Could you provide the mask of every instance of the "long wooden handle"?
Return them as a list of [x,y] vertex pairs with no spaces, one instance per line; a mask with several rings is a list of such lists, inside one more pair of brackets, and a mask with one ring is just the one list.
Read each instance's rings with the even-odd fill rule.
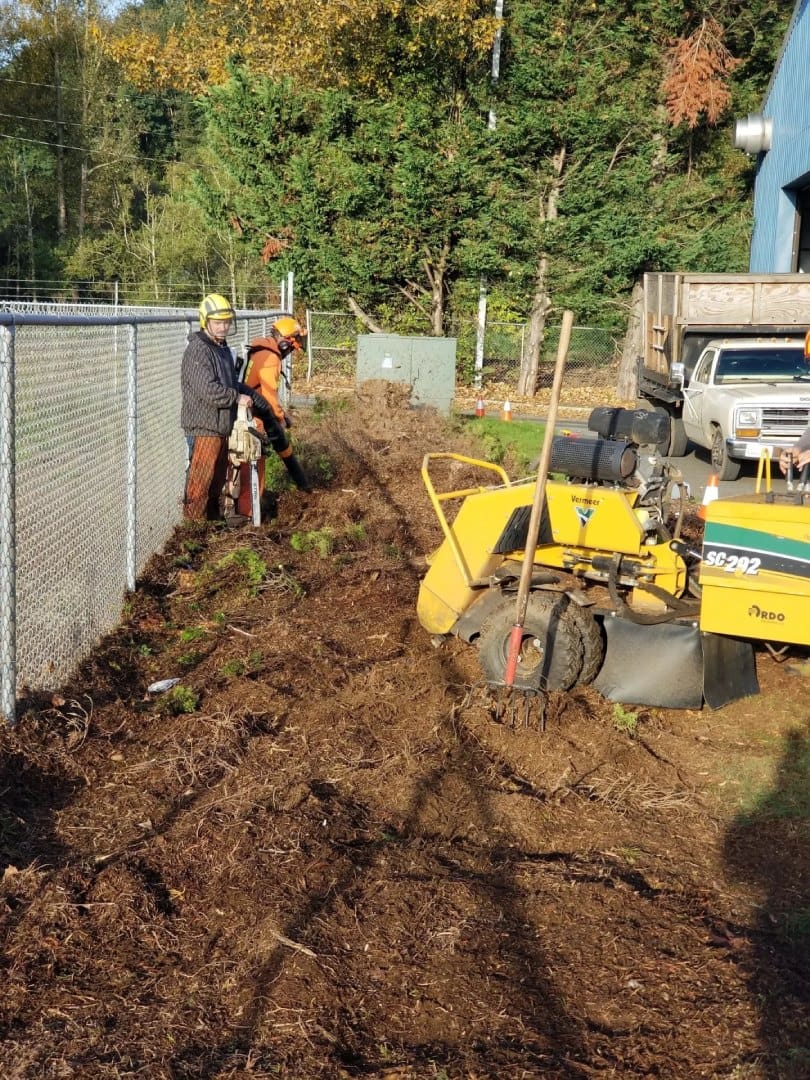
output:
[[568,352],[573,322],[573,312],[566,310],[563,314],[554,374],[542,449],[538,465],[538,470],[517,597],[516,616],[509,640],[504,683],[509,687],[513,686],[520,652],[534,560],[545,501],[545,493],[563,374]]

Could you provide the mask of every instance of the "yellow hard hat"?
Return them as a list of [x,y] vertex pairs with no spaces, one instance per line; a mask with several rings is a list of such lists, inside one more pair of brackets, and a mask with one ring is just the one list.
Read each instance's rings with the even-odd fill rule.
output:
[[300,325],[295,318],[288,316],[282,316],[272,324],[272,329],[276,331],[283,337],[289,337],[302,336],[303,331]]
[[208,319],[235,320],[235,312],[231,304],[223,295],[213,293],[204,297],[199,307],[200,325],[202,329],[206,328]]

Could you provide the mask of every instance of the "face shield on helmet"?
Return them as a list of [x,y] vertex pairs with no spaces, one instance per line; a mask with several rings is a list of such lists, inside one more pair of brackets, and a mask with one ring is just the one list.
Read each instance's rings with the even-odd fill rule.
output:
[[222,294],[209,294],[202,301],[199,308],[200,324],[201,328],[215,340],[224,341],[235,324],[235,312],[229,301]]

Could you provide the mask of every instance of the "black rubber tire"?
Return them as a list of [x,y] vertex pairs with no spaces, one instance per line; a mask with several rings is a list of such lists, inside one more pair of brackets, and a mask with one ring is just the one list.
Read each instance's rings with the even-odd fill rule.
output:
[[570,605],[570,611],[580,633],[583,646],[583,662],[577,681],[578,686],[591,683],[598,673],[604,660],[605,652],[605,644],[604,631],[600,623],[594,617],[590,608],[580,606],[572,601]]
[[681,417],[675,415],[671,409],[664,405],[658,405],[652,406],[652,411],[665,415],[669,418],[669,437],[656,445],[661,456],[670,457],[682,457],[686,454],[689,441],[685,431]]
[[[573,605],[565,595],[553,593],[534,593],[529,597],[522,629],[522,646],[513,684],[516,689],[531,690],[568,690],[577,682],[583,663],[582,635],[572,610]],[[515,620],[515,599],[505,597],[503,605],[484,622],[478,642],[480,664],[487,683],[503,686],[509,647],[509,641]]]
[[727,453],[725,441],[720,428],[715,426],[713,430],[712,444],[710,452],[711,468],[713,473],[717,475],[719,481],[734,481],[739,477],[742,466],[740,462],[730,458]]

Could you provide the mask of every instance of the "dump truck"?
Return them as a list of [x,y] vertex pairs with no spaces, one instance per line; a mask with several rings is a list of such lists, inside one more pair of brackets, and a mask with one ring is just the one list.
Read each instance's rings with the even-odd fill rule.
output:
[[[715,707],[758,691],[754,643],[779,643],[775,648],[810,645],[810,489],[808,480],[782,496],[771,490],[770,477],[758,493],[709,503],[702,538],[684,536],[684,524],[695,520],[686,504],[681,474],[658,450],[670,421],[663,413],[602,407],[593,411],[587,425],[595,437],[554,437],[537,543],[532,558],[530,588],[513,687],[522,691],[565,690],[590,683],[609,700],[629,704],[683,708]],[[444,541],[429,556],[417,599],[417,619],[438,645],[452,636],[476,647],[485,684],[503,687],[536,485],[534,478],[513,483],[500,465],[439,451],[423,458],[422,477],[442,531]],[[479,484],[453,488],[435,481],[441,469],[445,480],[457,473],[481,478]],[[451,521],[445,506],[455,506]]]
[[675,457],[685,454],[689,441],[710,451],[712,468],[720,480],[736,480],[744,461],[759,459],[763,446],[773,452],[795,442],[810,421],[810,360],[804,343],[810,322],[810,276],[802,274],[698,274],[650,272],[643,277],[642,353],[638,363],[638,391],[640,403],[669,417],[669,433],[659,449]]

